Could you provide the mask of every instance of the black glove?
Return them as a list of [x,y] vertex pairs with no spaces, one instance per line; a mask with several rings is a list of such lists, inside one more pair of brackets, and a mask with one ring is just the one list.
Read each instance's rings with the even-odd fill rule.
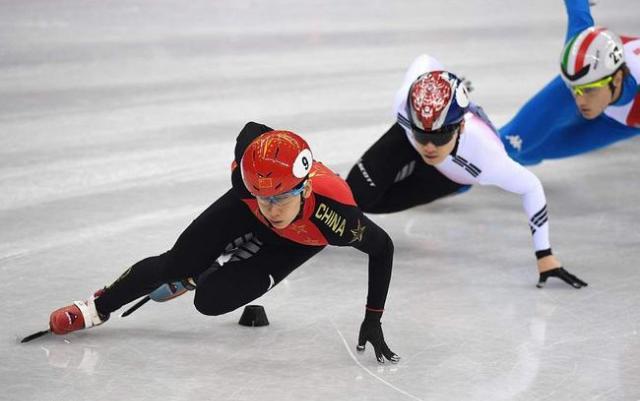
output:
[[549,277],[556,277],[562,280],[577,289],[588,286],[588,284],[567,271],[562,267],[557,268],[553,269],[540,273],[539,280],[536,288],[543,288],[546,282]]
[[366,342],[370,342],[374,349],[378,363],[385,363],[384,357],[395,364],[400,360],[400,357],[390,350],[384,339],[380,320],[382,315],[382,311],[378,311],[366,310],[365,318],[361,325],[359,335],[357,349],[358,352],[363,352],[365,349]]

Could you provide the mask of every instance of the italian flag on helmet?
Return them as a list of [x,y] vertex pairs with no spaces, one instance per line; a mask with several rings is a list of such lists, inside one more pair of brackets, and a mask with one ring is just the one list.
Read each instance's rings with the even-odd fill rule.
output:
[[623,45],[620,37],[606,28],[593,26],[583,31],[568,41],[561,55],[561,76],[567,85],[574,86],[588,84],[602,79],[615,73],[624,63]]

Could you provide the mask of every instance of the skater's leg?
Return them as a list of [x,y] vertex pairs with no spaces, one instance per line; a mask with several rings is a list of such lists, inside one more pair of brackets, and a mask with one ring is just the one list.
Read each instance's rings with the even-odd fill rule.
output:
[[259,297],[275,286],[294,270],[320,251],[324,247],[316,247],[306,246],[283,240],[279,243],[267,244],[257,253],[249,259],[232,262],[219,266],[212,267],[199,276],[194,299],[195,307],[202,313],[208,315],[221,315],[234,310],[246,304]]

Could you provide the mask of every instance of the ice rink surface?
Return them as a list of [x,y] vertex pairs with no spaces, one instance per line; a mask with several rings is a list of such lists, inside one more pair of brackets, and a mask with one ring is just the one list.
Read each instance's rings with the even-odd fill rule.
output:
[[[550,208],[552,248],[569,270],[590,283],[579,291],[553,280],[542,290],[535,289],[537,275],[527,220],[518,197],[487,186],[399,214],[372,216],[395,239],[395,264],[383,325],[388,343],[403,359],[399,364],[378,365],[369,347],[364,355],[354,352],[366,294],[366,256],[353,249],[328,248],[255,303],[265,305],[271,326],[250,329],[237,325],[241,310],[216,318],[200,315],[192,306],[192,293],[165,304],[151,303],[125,319],[115,315],[102,327],[19,345],[18,338],[47,327],[49,313],[111,282],[127,267],[141,258],[166,251],[188,223],[230,186],[229,168],[236,134],[248,120],[298,132],[308,139],[316,157],[343,175],[393,121],[392,100],[408,64],[420,53],[429,53],[474,84],[473,98],[502,126],[526,99],[555,75],[567,22],[561,0],[421,1],[124,1],[0,1],[0,334],[0,399],[25,401],[178,400],[640,400],[640,228],[638,176],[640,140],[636,138],[587,155],[540,164],[532,169],[544,183]],[[640,2],[633,0],[600,0],[593,11],[596,21],[621,33],[640,35]]]

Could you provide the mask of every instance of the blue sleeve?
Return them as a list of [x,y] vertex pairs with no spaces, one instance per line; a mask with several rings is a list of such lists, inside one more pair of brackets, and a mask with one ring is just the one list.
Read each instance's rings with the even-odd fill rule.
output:
[[564,0],[568,18],[568,24],[567,33],[565,39],[565,44],[573,37],[583,30],[592,26],[595,24],[590,12],[589,0]]

